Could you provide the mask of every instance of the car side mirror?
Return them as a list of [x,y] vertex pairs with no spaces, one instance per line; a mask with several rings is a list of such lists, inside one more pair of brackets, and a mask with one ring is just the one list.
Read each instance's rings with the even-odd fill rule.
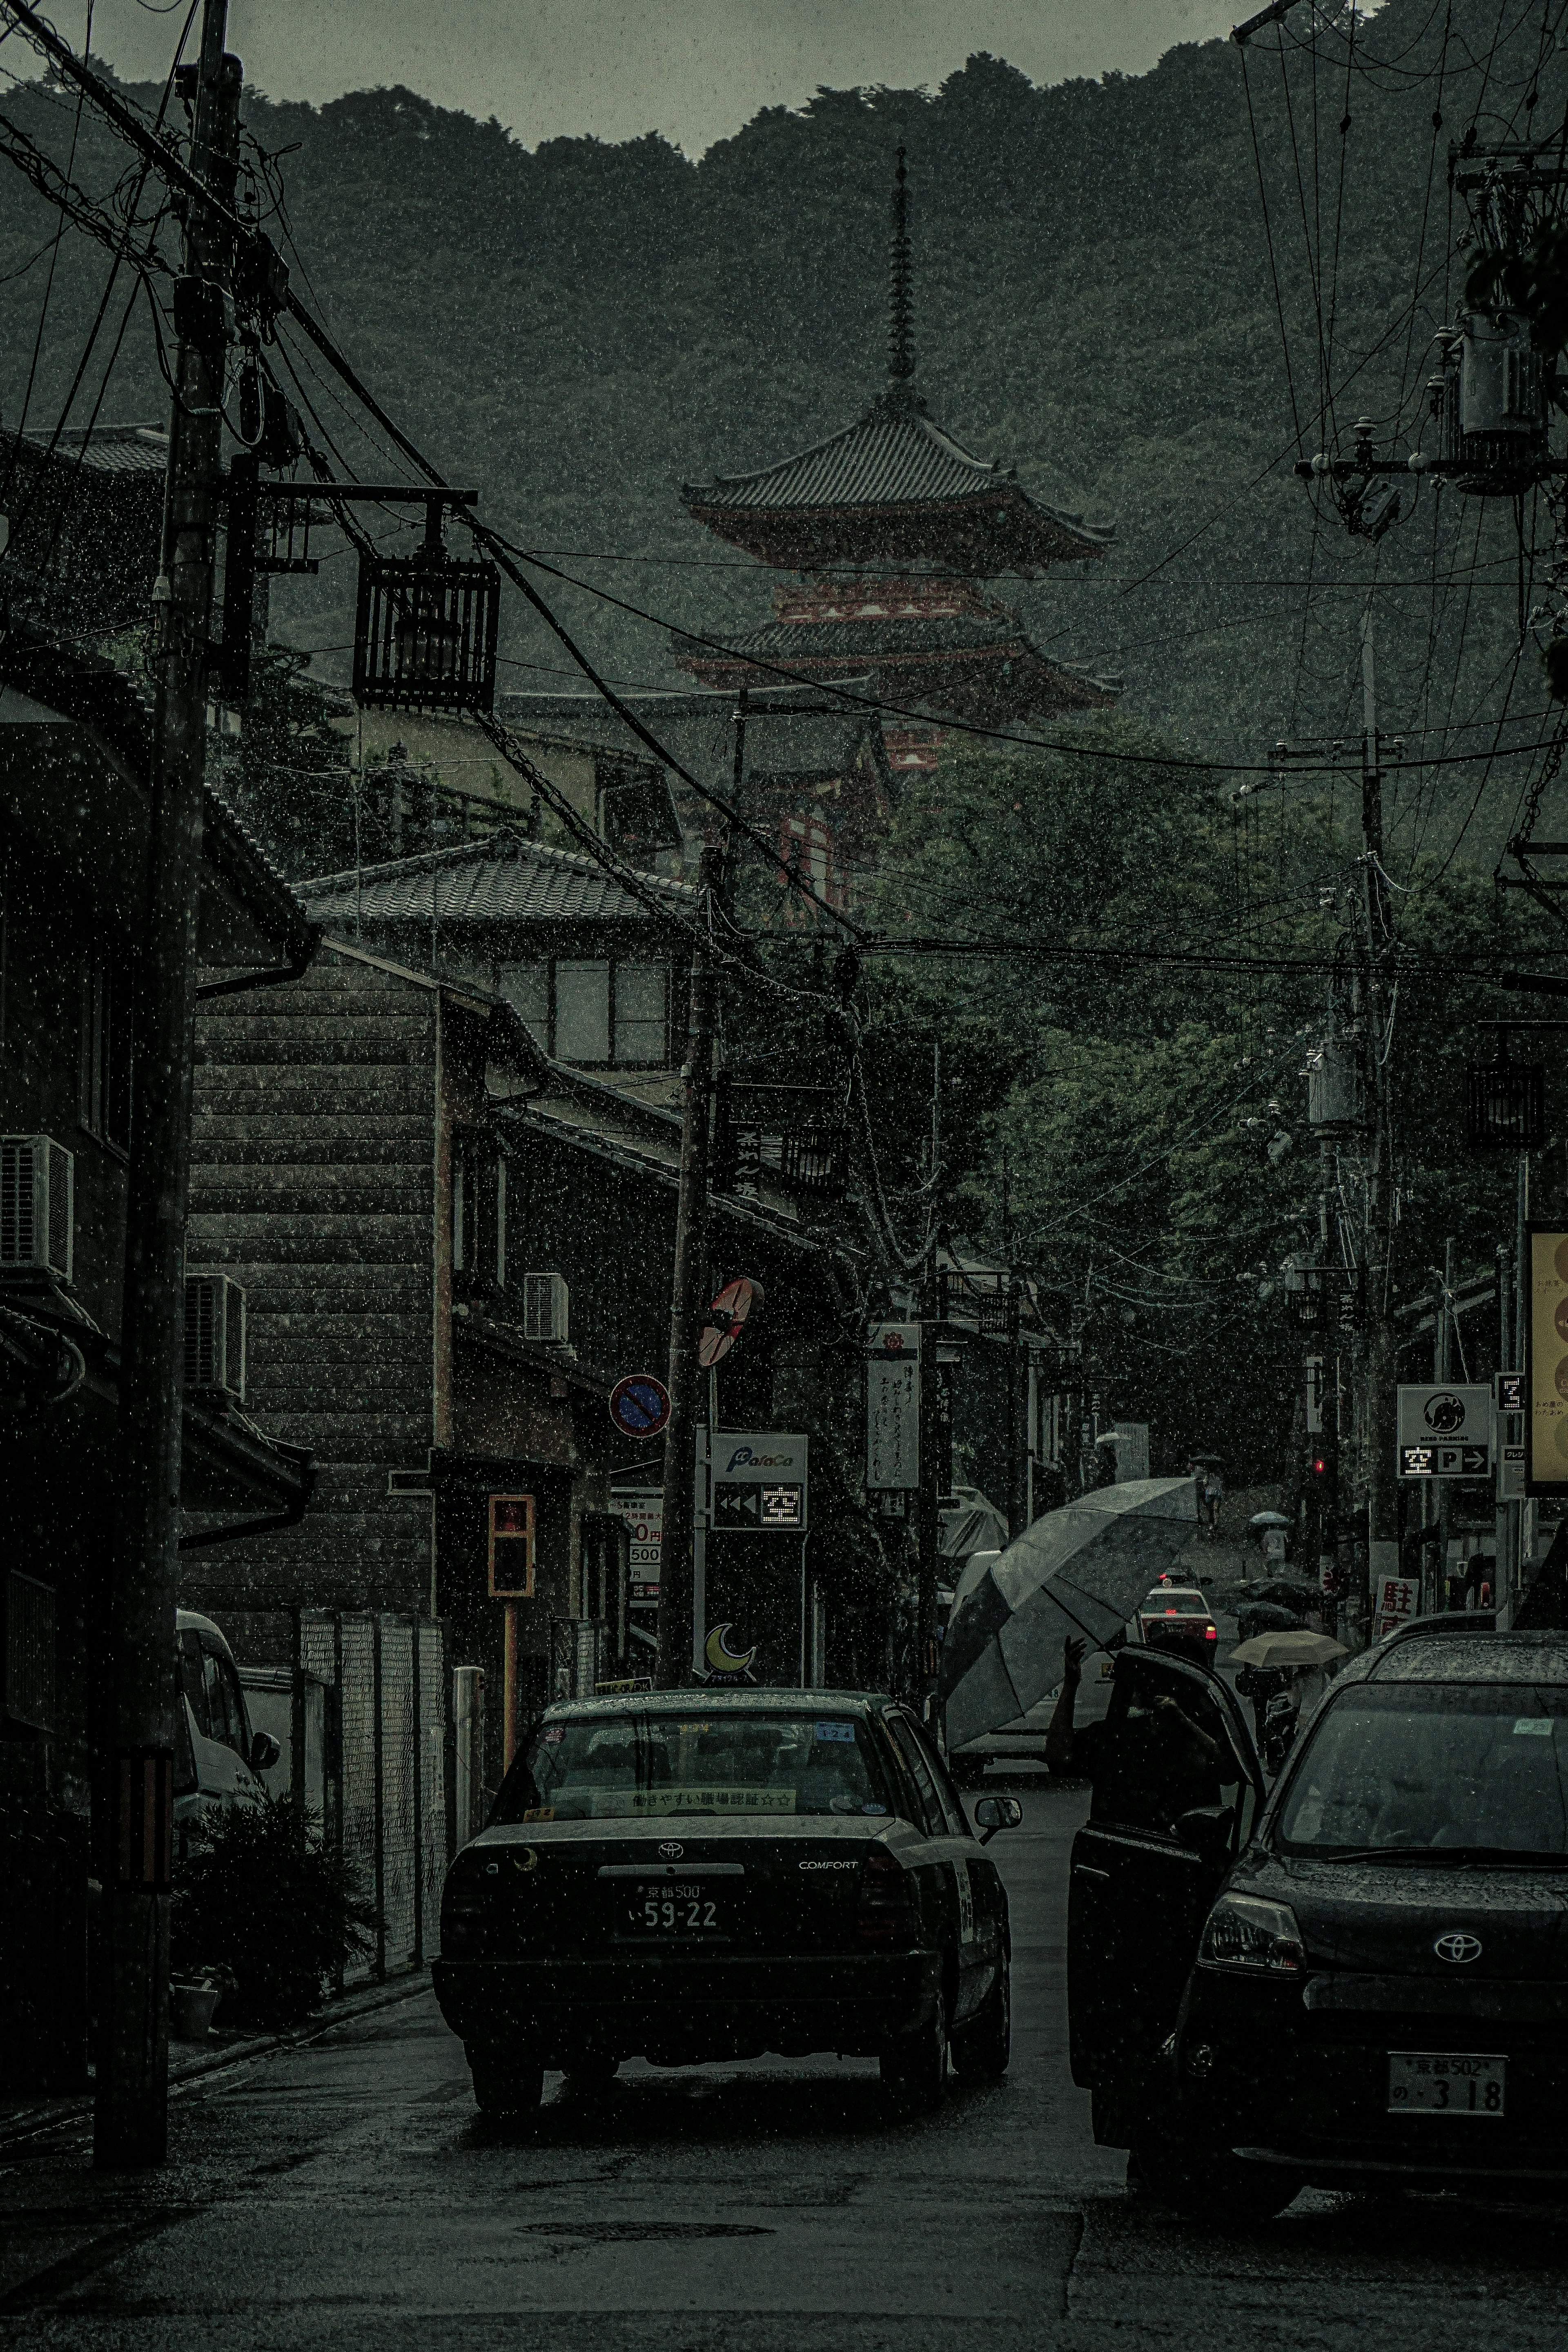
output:
[[1225,1806],[1206,1806],[1189,1810],[1177,1817],[1173,1825],[1178,1841],[1206,1862],[1217,1864],[1228,1860],[1230,1854],[1233,1820],[1231,1808]]
[[248,1759],[251,1769],[259,1775],[272,1769],[279,1760],[281,1754],[280,1743],[273,1735],[264,1731],[256,1731],[251,1739]]
[[999,1796],[986,1796],[980,1799],[974,1808],[974,1822],[981,1833],[979,1843],[984,1845],[1000,1830],[1018,1827],[1023,1821],[1023,1808],[1016,1798]]

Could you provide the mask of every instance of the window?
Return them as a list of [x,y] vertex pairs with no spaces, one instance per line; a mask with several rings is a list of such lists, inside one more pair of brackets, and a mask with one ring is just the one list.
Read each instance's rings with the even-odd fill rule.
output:
[[129,1019],[106,971],[93,968],[83,974],[79,1074],[79,1118],[84,1129],[120,1152],[129,1150],[131,1119],[131,1059]]
[[663,962],[573,958],[499,965],[496,976],[498,992],[510,1003],[536,1043],[557,1059],[580,1066],[655,1069],[666,1064],[668,1049],[668,967]]
[[537,1045],[547,1053],[550,1049],[550,965],[544,961],[500,965],[497,973],[497,991],[512,1007]]
[[454,1291],[463,1297],[504,1286],[506,1278],[506,1193],[504,1163],[493,1145],[476,1130],[458,1130],[453,1134],[451,1185],[451,1266]]
[[609,963],[604,961],[561,961],[555,964],[555,1053],[558,1059],[574,1063],[607,1063],[610,1058]]
[[912,1727],[897,1716],[887,1717],[888,1725],[917,1789],[921,1812],[921,1823],[929,1836],[939,1837],[947,1833],[947,1826],[933,1777]]
[[247,1748],[246,1717],[236,1673],[229,1662],[202,1644],[201,1655],[205,1707],[209,1735],[244,1759]]
[[615,968],[615,1059],[617,1066],[644,1066],[663,1065],[666,1053],[667,969],[661,964],[621,964]]
[[537,1811],[555,1820],[747,1814],[886,1817],[884,1779],[865,1723],[827,1714],[727,1712],[704,1715],[694,1694],[691,1713],[552,1717],[542,1724],[531,1746],[520,1750],[497,1801],[495,1822],[526,1821]]

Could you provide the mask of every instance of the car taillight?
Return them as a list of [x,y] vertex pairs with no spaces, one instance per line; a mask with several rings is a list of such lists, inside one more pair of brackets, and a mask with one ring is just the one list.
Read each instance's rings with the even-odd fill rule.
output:
[[1205,1628],[1205,1640],[1211,1643],[1217,1643],[1217,1629],[1211,1624]]
[[872,1845],[862,1864],[855,1932],[858,1943],[890,1947],[912,1941],[918,1926],[910,1877],[895,1857],[879,1845]]

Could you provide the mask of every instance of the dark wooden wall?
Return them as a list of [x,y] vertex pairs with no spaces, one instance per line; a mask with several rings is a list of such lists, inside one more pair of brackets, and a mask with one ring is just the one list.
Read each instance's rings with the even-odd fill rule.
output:
[[183,1588],[191,1605],[307,1606],[429,1610],[432,1526],[428,1502],[387,1496],[388,1467],[421,1468],[437,1434],[435,1412],[437,999],[431,989],[324,949],[302,981],[262,992],[210,1000],[199,1009],[188,1265],[225,1268],[247,1288],[249,1411],[270,1436],[312,1447],[321,1466],[315,1499],[299,1528],[190,1556]]

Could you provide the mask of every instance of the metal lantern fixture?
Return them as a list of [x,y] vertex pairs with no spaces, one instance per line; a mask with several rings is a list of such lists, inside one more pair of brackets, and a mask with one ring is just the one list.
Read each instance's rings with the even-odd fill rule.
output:
[[447,555],[441,538],[441,499],[429,500],[425,545],[413,558],[385,557],[367,549],[360,559],[353,684],[353,698],[363,708],[416,709],[453,712],[490,710],[494,703],[500,572],[488,561],[459,562]]
[[1466,1141],[1472,1148],[1526,1151],[1539,1149],[1546,1140],[1545,1076],[1543,1064],[1513,1062],[1508,1058],[1506,1032],[1500,1032],[1498,1060],[1492,1064],[1468,1064],[1465,1074],[1464,1118]]

